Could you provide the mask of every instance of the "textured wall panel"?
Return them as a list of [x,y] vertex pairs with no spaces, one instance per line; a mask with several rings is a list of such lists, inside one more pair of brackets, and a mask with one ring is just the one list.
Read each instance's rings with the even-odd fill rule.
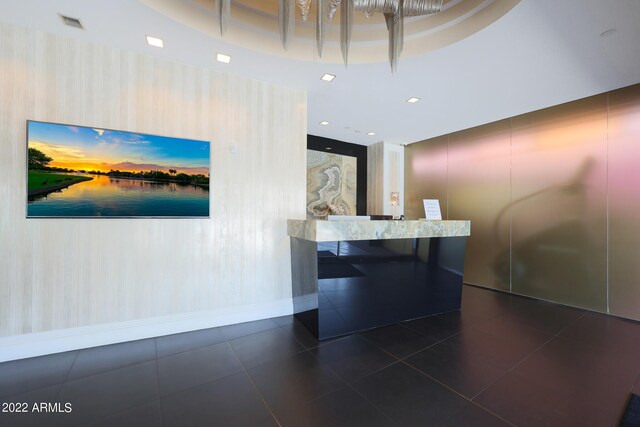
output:
[[412,144],[405,148],[405,166],[404,170],[405,178],[405,199],[404,210],[406,219],[416,219],[425,217],[423,199],[439,199],[443,218],[447,220],[447,185],[448,151],[447,144],[448,136],[431,139],[422,143]]
[[506,290],[510,288],[510,217],[509,213],[510,191],[510,120],[498,122],[451,134],[449,138],[448,172],[449,180],[448,219],[471,219],[472,227],[471,236],[467,239],[464,278],[465,282]]
[[640,162],[640,84],[629,88],[611,92],[609,96],[609,302],[610,312],[616,315],[640,320]]
[[[397,144],[384,141],[368,146],[367,157],[368,167],[367,171],[368,175],[368,209],[367,214],[374,215],[384,215],[399,216],[404,214],[404,161],[404,146]],[[391,192],[398,192],[398,205],[391,205]]]
[[512,291],[518,293],[567,304],[603,311],[607,310],[606,291],[606,258],[607,98],[605,94],[512,118],[512,190],[511,211],[512,233]]
[[367,215],[384,215],[383,195],[384,187],[384,142],[378,142],[367,147]]
[[[404,146],[397,144],[384,142],[385,159],[385,163],[384,177],[386,190],[383,190],[383,197],[386,201],[386,205],[385,214],[396,216],[404,215],[404,201],[405,197],[404,186]],[[398,192],[398,205],[391,205],[391,192]]]
[[[100,324],[271,301],[291,297],[290,254],[286,226],[286,218],[304,218],[306,170],[306,95],[302,92],[128,52],[0,24],[0,233],[0,336]],[[211,190],[211,219],[168,220],[164,219],[25,219],[26,169],[26,119],[67,123],[212,141]],[[231,155],[228,147],[232,143],[239,145],[239,154]]]

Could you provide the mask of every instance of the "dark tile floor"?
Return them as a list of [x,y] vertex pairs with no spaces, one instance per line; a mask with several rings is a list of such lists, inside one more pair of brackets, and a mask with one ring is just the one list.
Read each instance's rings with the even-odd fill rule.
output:
[[[319,343],[309,332],[290,316],[0,364],[0,399],[3,409],[10,409],[9,403],[27,402],[28,413],[0,413],[0,426],[297,426],[588,426],[617,426],[631,391],[640,392],[640,324],[578,310],[473,287],[464,286],[463,311],[434,316]],[[33,403],[71,403],[71,413],[33,413]]]

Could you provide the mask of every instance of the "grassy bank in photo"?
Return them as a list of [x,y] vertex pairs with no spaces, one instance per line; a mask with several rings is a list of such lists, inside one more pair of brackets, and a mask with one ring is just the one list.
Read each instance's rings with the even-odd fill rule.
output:
[[92,180],[93,178],[85,176],[69,175],[40,171],[28,170],[28,195],[34,195],[41,194],[65,188],[71,185],[81,182]]

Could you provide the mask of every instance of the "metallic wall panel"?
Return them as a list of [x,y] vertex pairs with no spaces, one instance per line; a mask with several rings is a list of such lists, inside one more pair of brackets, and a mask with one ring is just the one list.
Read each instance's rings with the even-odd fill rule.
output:
[[410,219],[424,218],[425,214],[422,200],[426,198],[439,200],[443,219],[447,219],[447,161],[448,153],[447,144],[448,136],[434,138],[421,143],[408,145],[405,150],[405,218]]
[[640,320],[640,265],[639,261],[640,244],[640,84],[631,87],[611,92],[609,96],[609,306],[611,314]]
[[[640,84],[615,91],[512,118],[508,121],[499,122],[421,142],[407,146],[405,175],[408,216],[422,217],[421,199],[427,197],[439,197],[449,219],[472,219],[472,228],[465,263],[465,282],[508,290],[512,292],[640,320],[640,265],[637,261],[640,241],[640,193],[637,189],[640,178]],[[504,250],[504,236],[510,234],[508,257]],[[510,272],[510,288],[505,286],[506,272]],[[511,193],[508,201],[503,200],[505,188]],[[505,173],[507,159],[510,164],[510,174]],[[506,149],[507,140],[510,144],[508,155]]]
[[606,272],[607,96],[604,94],[512,118],[512,180],[511,219],[512,239],[511,262],[512,292],[600,311],[607,310]]
[[505,120],[451,134],[449,139],[448,162],[448,219],[471,219],[472,232],[467,241],[464,274],[465,282],[509,291],[510,262],[509,245],[510,240],[509,229],[510,159],[510,120]]

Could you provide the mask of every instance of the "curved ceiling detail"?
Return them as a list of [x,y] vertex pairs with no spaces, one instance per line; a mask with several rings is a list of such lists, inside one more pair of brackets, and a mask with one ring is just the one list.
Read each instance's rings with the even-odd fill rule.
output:
[[[286,58],[307,61],[317,61],[329,63],[342,63],[339,40],[340,30],[339,10],[328,26],[323,57],[319,59],[315,47],[315,13],[313,8],[307,21],[303,22],[297,9],[295,31],[286,51],[282,46],[278,30],[278,2],[274,0],[232,0],[230,21],[225,35],[221,36],[214,0],[138,0],[143,4],[182,24],[216,39],[256,51]],[[518,4],[521,0],[445,0],[442,11],[433,15],[405,18],[403,57],[415,56],[450,45],[475,33],[493,23]],[[382,14],[376,14],[369,19],[362,13],[356,13],[349,59],[349,63],[375,63],[388,61],[388,34]]]

